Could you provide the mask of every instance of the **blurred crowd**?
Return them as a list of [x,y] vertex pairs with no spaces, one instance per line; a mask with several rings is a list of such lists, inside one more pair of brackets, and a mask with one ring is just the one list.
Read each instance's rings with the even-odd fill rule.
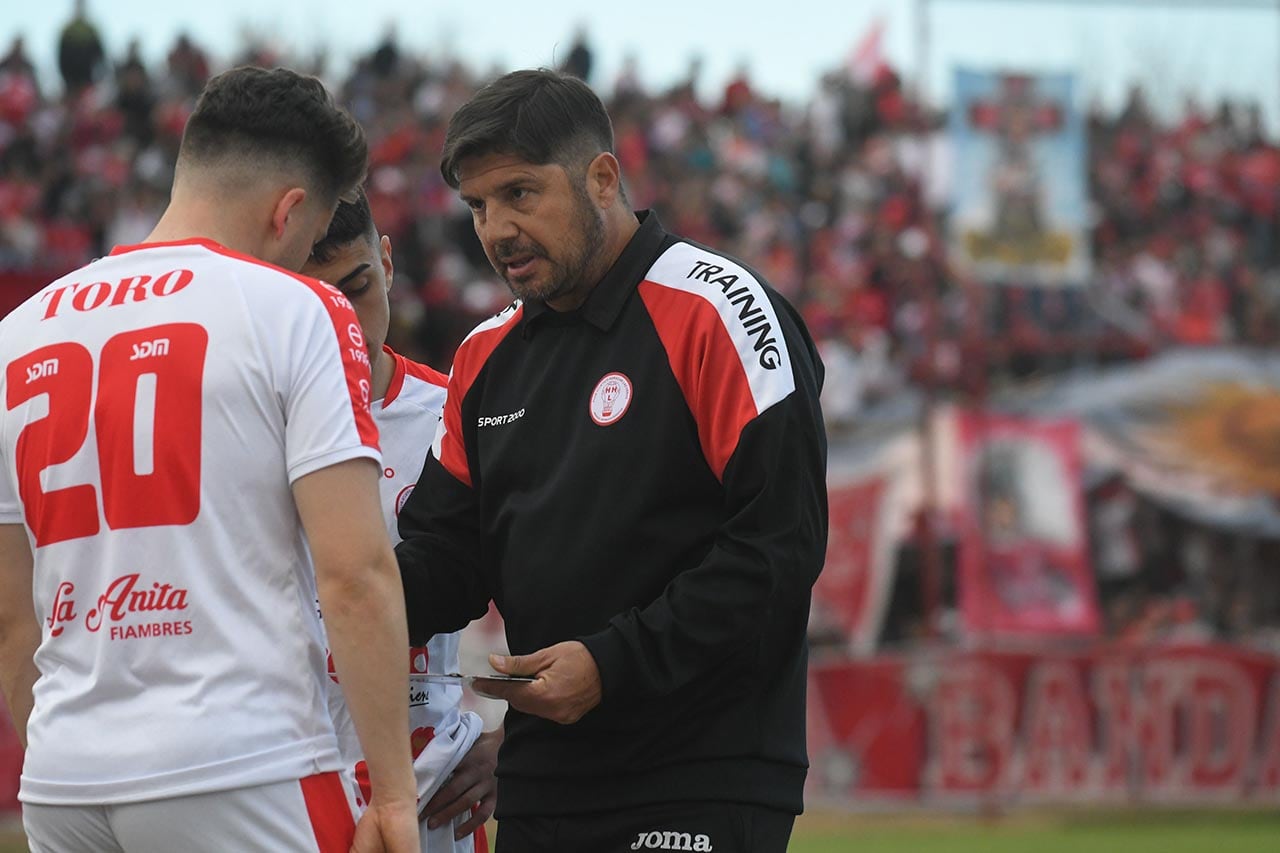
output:
[[[618,155],[634,206],[656,208],[668,229],[742,257],[800,307],[822,349],[829,373],[823,402],[834,428],[853,421],[868,406],[913,384],[981,394],[995,381],[1144,355],[1170,345],[1270,344],[1280,340],[1280,147],[1265,133],[1257,106],[1226,104],[1207,110],[1188,100],[1176,120],[1158,120],[1136,88],[1121,111],[1089,110],[1087,122],[1093,273],[1081,287],[986,286],[963,275],[947,259],[947,216],[935,164],[945,147],[944,114],[916,102],[895,71],[883,63],[832,69],[805,104],[782,103],[757,84],[744,66],[716,97],[705,97],[696,57],[682,80],[661,92],[641,85],[639,58],[627,58],[615,80],[598,80],[589,39],[579,32],[563,63],[604,96],[614,120]],[[444,371],[465,332],[510,301],[474,236],[469,212],[438,174],[438,159],[448,118],[493,73],[405,51],[391,31],[339,79],[328,72],[326,57],[284,56],[264,42],[247,41],[240,55],[215,59],[189,35],[178,36],[159,66],[143,61],[139,43],[111,57],[81,2],[57,45],[60,80],[40,79],[19,35],[0,59],[0,274],[47,281],[112,248],[143,240],[164,208],[184,122],[209,74],[238,63],[286,64],[323,77],[369,133],[371,157],[368,190],[376,221],[395,246],[392,345]],[[1111,629],[1122,635],[1170,624],[1231,623],[1251,608],[1246,586],[1178,568],[1178,584],[1156,590],[1175,563],[1157,561],[1103,588]],[[1196,594],[1194,613],[1180,592],[1196,585],[1242,591],[1208,614],[1209,594]],[[1237,573],[1272,557],[1262,546],[1230,564]]]
[[[1157,122],[1137,89],[1119,115],[1091,111],[1088,126],[1095,271],[1087,287],[1048,289],[1007,285],[992,289],[964,279],[947,261],[945,211],[926,201],[928,164],[941,137],[942,116],[916,103],[891,67],[837,68],[820,80],[808,104],[784,104],[756,85],[744,67],[716,98],[699,98],[699,62],[692,60],[685,79],[665,91],[649,91],[639,82],[638,59],[628,59],[614,81],[595,79],[591,46],[580,32],[563,63],[604,95],[615,121],[618,154],[634,204],[658,210],[669,229],[728,250],[749,262],[802,308],[836,378],[827,404],[835,421],[851,418],[869,401],[915,379],[972,388],[999,377],[1136,355],[1170,344],[1271,343],[1280,333],[1277,203],[1280,198],[1280,149],[1265,137],[1257,108],[1226,105],[1208,113],[1190,101],[1174,124]],[[0,270],[35,269],[55,276],[117,245],[143,238],[165,204],[181,128],[205,79],[224,64],[288,62],[330,80],[323,57],[300,61],[254,43],[218,64],[190,36],[178,36],[161,67],[147,67],[135,42],[113,61],[81,5],[60,36],[58,81],[39,79],[19,36],[0,60]],[[438,176],[438,158],[447,118],[488,75],[402,50],[391,32],[332,87],[370,133],[370,194],[378,224],[394,241],[398,272],[396,344],[443,369],[465,330],[508,300],[472,235],[467,211]]]

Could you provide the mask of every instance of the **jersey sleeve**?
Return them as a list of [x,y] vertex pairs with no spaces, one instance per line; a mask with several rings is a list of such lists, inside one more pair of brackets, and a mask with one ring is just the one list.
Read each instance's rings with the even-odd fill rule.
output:
[[367,350],[358,320],[348,300],[338,290],[319,282],[302,279],[313,295],[288,352],[284,355],[290,363],[284,390],[286,458],[290,483],[307,474],[353,458],[366,457],[381,463],[377,431],[370,408],[371,380]]
[[640,288],[695,420],[706,461],[723,485],[723,517],[712,547],[700,563],[676,575],[654,602],[614,616],[605,630],[580,638],[598,663],[606,703],[663,695],[687,684],[759,642],[760,625],[781,619],[803,624],[812,587],[823,564],[827,534],[826,439],[819,403],[823,367],[801,320],[779,296],[776,302],[758,284],[755,289],[756,307],[767,307],[754,335],[739,335],[717,305],[671,288],[650,288],[647,281]]

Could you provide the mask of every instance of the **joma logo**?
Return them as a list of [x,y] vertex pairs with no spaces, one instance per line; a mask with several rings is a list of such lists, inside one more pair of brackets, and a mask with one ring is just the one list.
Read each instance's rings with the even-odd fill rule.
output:
[[170,343],[169,339],[165,338],[133,344],[130,360],[132,361],[154,356],[163,356],[169,354]]
[[28,384],[44,377],[57,375],[59,367],[59,360],[56,358],[51,358],[35,364],[28,366],[26,383]]
[[629,848],[633,850],[652,849],[686,851],[713,851],[710,838],[703,834],[694,835],[686,832],[657,831],[639,833],[637,840]]

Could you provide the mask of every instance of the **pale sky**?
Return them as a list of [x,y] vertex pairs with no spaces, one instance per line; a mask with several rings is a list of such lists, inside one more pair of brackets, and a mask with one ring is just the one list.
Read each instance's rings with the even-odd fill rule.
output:
[[[575,28],[584,26],[597,56],[593,83],[607,91],[628,52],[638,56],[644,82],[664,86],[682,75],[692,55],[702,55],[704,95],[718,90],[738,66],[746,63],[758,88],[796,102],[809,96],[822,72],[837,67],[877,16],[885,21],[884,50],[909,81],[920,77],[919,0],[658,0],[603,4],[596,0],[536,0],[522,3],[385,0],[213,0],[197,4],[166,0],[87,0],[90,17],[98,24],[112,56],[120,56],[131,37],[140,37],[149,64],[162,59],[177,32],[187,30],[224,65],[246,29],[269,35],[277,44],[304,55],[325,46],[332,56],[330,69],[342,73],[355,55],[368,51],[393,26],[404,48],[457,56],[476,68],[555,65],[567,53]],[[1280,2],[1242,0],[1248,8],[1225,8],[1230,3],[995,0],[930,0],[926,87],[938,98],[948,95],[952,67],[1076,70],[1081,76],[1081,94],[1117,104],[1131,81],[1145,82],[1158,106],[1177,105],[1188,91],[1208,102],[1224,96],[1261,101],[1273,127],[1280,127]],[[52,81],[57,34],[72,10],[71,0],[0,0],[0,48],[20,33],[26,37],[29,52]]]

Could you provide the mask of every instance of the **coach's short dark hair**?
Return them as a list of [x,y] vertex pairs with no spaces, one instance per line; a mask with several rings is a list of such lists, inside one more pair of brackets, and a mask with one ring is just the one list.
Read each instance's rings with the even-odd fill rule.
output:
[[472,156],[500,153],[515,155],[532,164],[556,163],[566,167],[585,164],[601,152],[613,152],[614,140],[612,125],[604,106],[596,94],[580,79],[548,69],[512,71],[484,87],[452,115],[447,131],[441,165],[441,173],[448,184],[455,189],[459,186],[458,168],[461,161]]
[[359,239],[364,239],[372,243],[376,242],[377,234],[366,194],[362,187],[357,187],[352,201],[343,200],[338,205],[325,236],[312,247],[311,260],[320,264],[328,263],[341,248]]
[[270,70],[242,65],[210,79],[185,127],[179,159],[196,164],[209,164],[222,161],[269,165],[284,169],[302,167],[316,189],[332,198],[345,194],[362,181],[367,167],[368,151],[364,130],[333,98],[318,79],[281,68]]

